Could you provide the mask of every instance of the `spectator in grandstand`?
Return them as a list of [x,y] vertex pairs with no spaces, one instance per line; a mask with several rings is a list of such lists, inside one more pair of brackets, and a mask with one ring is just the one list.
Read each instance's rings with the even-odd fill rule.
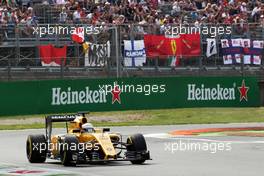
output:
[[119,25],[124,24],[125,20],[125,16],[123,15],[121,15],[117,16],[119,15],[115,16],[115,19],[113,20],[113,24]]
[[241,2],[243,3],[239,2],[241,4],[240,7],[240,11],[242,14],[246,14],[247,16],[248,12],[248,10],[247,7],[248,9],[246,2]]
[[[264,15],[261,15],[260,18],[260,24],[263,29],[264,29]],[[264,30],[263,31],[264,33]]]
[[84,8],[82,8],[80,14],[80,19],[82,23],[85,23],[87,21],[85,19],[87,15],[86,13],[86,9]]
[[9,16],[10,18],[8,10],[6,8],[2,10],[1,21],[2,25],[8,24],[7,23],[9,20]]
[[258,2],[256,6],[254,8],[251,13],[252,20],[253,22],[257,22],[259,18],[261,15],[262,10],[262,6],[261,3]]
[[89,15],[88,13],[86,17],[87,21],[85,21],[89,24],[91,24],[92,23],[93,13],[89,13]]
[[246,18],[242,16],[238,16],[233,20],[234,26],[234,32],[236,32],[236,34],[243,35],[246,37],[248,37],[248,33],[247,33],[249,29],[248,27],[249,27],[246,19],[244,19]]
[[74,11],[73,16],[73,22],[75,23],[79,23],[81,20],[81,8],[79,7],[78,6],[77,10]]
[[180,15],[181,11],[181,8],[178,1],[175,1],[173,4],[172,10],[171,13],[172,16],[176,16]]
[[1,4],[6,5],[8,7],[13,7],[15,5],[15,1],[13,0],[1,0],[1,2],[0,0]]
[[18,17],[17,13],[19,9],[15,8],[12,10],[11,17],[11,24],[12,22],[15,26],[18,22]]
[[[151,24],[159,26],[170,23],[179,23],[191,25],[195,24],[196,26],[207,23],[218,24],[218,23],[233,24],[237,26],[239,33],[246,32],[246,24],[250,22],[254,22],[262,25],[263,18],[260,17],[264,15],[263,1],[254,0],[254,1],[222,0],[150,0],[100,0],[96,1],[90,0],[46,0],[46,3],[50,4],[54,4],[58,11],[58,22],[61,23],[71,22],[76,23],[99,24],[118,24],[131,23],[144,25],[147,24]],[[34,15],[34,10],[32,7],[32,0],[0,0],[0,22],[2,25],[13,24],[25,24],[29,27],[36,23],[36,18]],[[146,28],[138,28],[138,30],[144,33]],[[161,8],[165,6],[170,8]]]
[[62,7],[62,10],[59,15],[59,23],[65,24],[67,20],[68,14],[67,16],[66,8],[64,7]]
[[66,4],[65,0],[55,0],[56,4],[58,5],[62,5]]

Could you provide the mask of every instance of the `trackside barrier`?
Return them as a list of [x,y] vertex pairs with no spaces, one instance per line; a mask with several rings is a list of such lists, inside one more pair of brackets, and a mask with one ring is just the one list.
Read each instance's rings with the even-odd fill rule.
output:
[[126,110],[149,109],[174,108],[207,107],[253,107],[260,106],[260,94],[257,77],[163,77],[161,78],[157,77],[155,78],[136,78],[104,79],[57,80],[33,81],[5,82],[1,82],[0,86],[1,108],[0,115],[18,115],[35,114],[58,113],[85,111],[103,111]]

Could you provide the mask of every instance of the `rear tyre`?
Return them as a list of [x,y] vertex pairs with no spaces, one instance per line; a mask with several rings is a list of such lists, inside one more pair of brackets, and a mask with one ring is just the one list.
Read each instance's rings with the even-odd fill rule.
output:
[[70,136],[65,136],[65,138],[62,144],[61,149],[61,163],[65,166],[76,166],[77,163],[78,149],[79,142],[76,136],[72,136],[68,135]]
[[46,158],[47,150],[46,140],[44,135],[29,135],[26,142],[26,151],[27,157],[30,163],[41,163],[45,162]]
[[[145,152],[147,151],[147,147],[145,139],[143,135],[141,134],[135,134],[133,135],[129,137],[128,136],[127,142],[128,146],[127,144],[127,151],[138,152]],[[140,160],[134,160],[130,162],[133,164],[141,164],[145,162],[145,159],[138,159]]]

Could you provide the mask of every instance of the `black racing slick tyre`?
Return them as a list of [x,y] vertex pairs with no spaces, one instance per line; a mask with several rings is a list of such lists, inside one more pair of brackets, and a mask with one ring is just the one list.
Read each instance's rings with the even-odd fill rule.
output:
[[46,140],[44,135],[29,135],[26,142],[26,152],[28,160],[31,163],[41,163],[45,162],[47,153],[47,145]]
[[[133,135],[129,137],[128,136],[127,143],[127,151],[138,152],[145,152],[147,151],[147,147],[145,139],[143,135],[141,134],[135,134]],[[140,159],[138,160],[132,160],[131,163],[134,164],[141,164],[145,162],[145,159]]]
[[65,136],[65,138],[62,143],[60,152],[61,156],[61,163],[65,166],[76,166],[77,162],[78,151],[79,143],[79,142],[76,136],[72,136],[68,135],[69,136]]

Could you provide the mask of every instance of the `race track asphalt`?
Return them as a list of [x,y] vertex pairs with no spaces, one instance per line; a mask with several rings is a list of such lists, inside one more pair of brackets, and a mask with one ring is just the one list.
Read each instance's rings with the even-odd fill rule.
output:
[[[44,133],[44,129],[36,130],[2,131],[0,131],[0,176],[1,174],[1,166],[6,166],[10,165],[30,169],[34,169],[59,170],[71,174],[91,176],[158,176],[162,175],[169,176],[244,176],[259,176],[264,174],[264,139],[260,137],[217,136],[189,137],[186,136],[172,137],[167,136],[166,133],[174,130],[187,129],[226,127],[235,127],[264,126],[264,123],[251,124],[224,124],[202,125],[186,125],[139,127],[112,127],[110,131],[119,132],[125,135],[141,132],[145,135],[148,147],[151,153],[151,158],[154,160],[148,161],[142,165],[133,165],[128,162],[117,162],[101,165],[80,165],[76,167],[65,167],[61,165],[59,161],[48,160],[43,164],[30,164],[27,160],[25,152],[25,142],[28,134],[35,134]],[[189,144],[198,142],[203,149],[195,150],[188,149],[180,151],[179,144]],[[219,147],[217,151],[206,148],[205,146],[215,146],[215,144],[223,143],[224,147]],[[61,129],[56,129],[56,132],[61,132]]]

